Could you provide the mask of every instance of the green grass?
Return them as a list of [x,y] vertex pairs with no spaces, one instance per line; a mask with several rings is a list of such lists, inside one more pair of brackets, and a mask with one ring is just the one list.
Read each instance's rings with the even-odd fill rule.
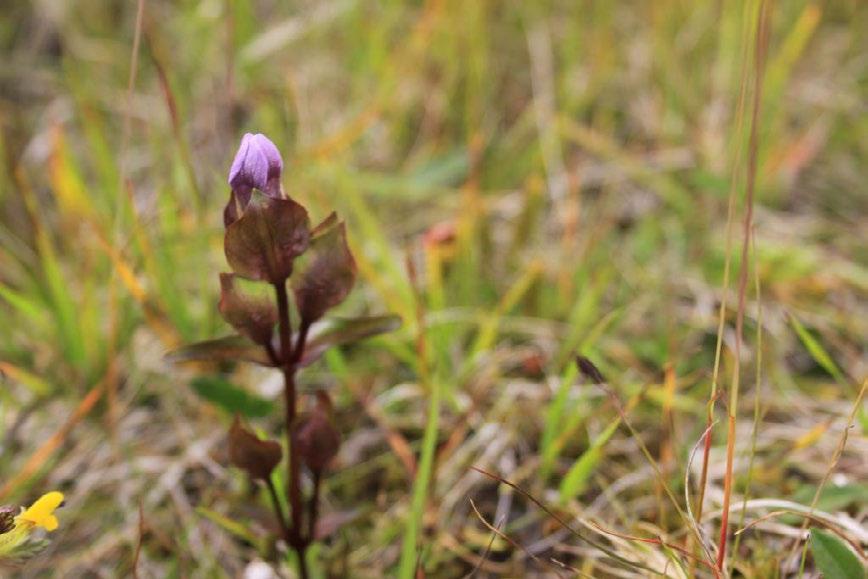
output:
[[[587,576],[644,575],[641,567],[711,576],[683,517],[688,456],[705,429],[721,299],[727,298],[709,476],[701,530],[717,543],[734,341],[750,114],[736,111],[750,68],[758,0],[678,2],[377,2],[146,1],[137,74],[127,95],[137,8],[135,2],[50,0],[40,4],[16,3],[0,16],[0,335],[0,503],[25,504],[52,487],[68,495],[50,549],[23,568],[25,576],[129,573],[138,547],[140,577],[237,575],[254,558],[274,559],[263,539],[267,502],[227,465],[223,438],[229,415],[196,393],[196,377],[208,376],[245,389],[252,400],[274,398],[273,375],[250,367],[180,368],[166,363],[162,354],[178,345],[229,333],[217,310],[226,174],[241,133],[264,132],[278,144],[286,161],[285,189],[308,206],[315,223],[334,208],[345,219],[360,273],[357,287],[338,315],[401,315],[400,331],[331,352],[300,375],[302,390],[326,386],[335,398],[344,449],[324,489],[324,513],[344,522],[317,551],[321,572],[351,576],[459,577],[479,568],[503,577],[552,572],[551,558]],[[748,524],[766,515],[795,532],[804,521],[755,501],[791,500],[808,507],[830,464],[867,372],[864,337],[868,335],[868,123],[865,119],[868,10],[862,1],[775,2],[758,129],[754,254],[747,283],[732,508]],[[798,572],[803,544],[763,521],[741,534],[727,567],[750,578]],[[868,450],[863,409],[824,489],[864,487]],[[856,491],[816,515],[857,544],[865,510]],[[568,531],[525,496],[470,467],[498,473],[636,568],[630,569]],[[605,389],[577,377],[574,354],[588,356],[611,382]],[[697,498],[701,451],[691,465],[689,497]],[[253,421],[264,433],[277,433],[279,414]],[[726,243],[729,191],[734,192],[733,243]],[[426,233],[437,225],[453,240],[435,244]],[[88,392],[105,392],[96,404],[83,403]],[[480,522],[469,501],[499,534]],[[140,537],[138,503],[146,521]]]

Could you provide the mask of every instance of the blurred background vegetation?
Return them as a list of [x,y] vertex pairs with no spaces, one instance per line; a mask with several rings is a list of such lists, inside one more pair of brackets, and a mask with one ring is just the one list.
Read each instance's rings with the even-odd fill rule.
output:
[[[418,565],[427,577],[459,577],[471,571],[511,577],[556,573],[552,558],[593,577],[646,575],[622,566],[563,527],[524,495],[470,468],[477,465],[523,487],[583,533],[630,560],[675,576],[708,570],[677,567],[672,549],[624,538],[645,536],[696,550],[684,510],[686,471],[694,500],[700,459],[688,460],[705,428],[722,300],[727,299],[719,387],[727,391],[733,368],[736,290],[744,199],[757,1],[682,1],[308,0],[288,3],[266,0],[10,0],[0,19],[0,503],[24,504],[54,487],[68,496],[49,548],[16,572],[24,576],[95,577],[184,577],[240,576],[253,559],[275,560],[263,538],[270,519],[239,472],[226,467],[225,432],[231,418],[216,391],[244,389],[247,412],[266,433],[279,428],[279,379],[261,368],[171,366],[163,354],[183,343],[229,333],[217,310],[227,169],[243,132],[265,132],[284,153],[286,190],[308,206],[315,222],[335,208],[346,221],[361,275],[344,315],[396,313],[405,320],[399,332],[331,353],[301,376],[303,388],[327,387],[336,400],[344,444],[324,496],[333,532],[318,550],[318,574],[380,578]],[[758,129],[755,241],[747,300],[737,428],[733,530],[771,512],[816,504],[813,517],[773,516],[740,535],[729,563],[736,573],[756,578],[797,573],[804,521],[831,528],[864,549],[868,464],[865,412],[854,407],[868,371],[868,6],[861,0],[774,2]],[[702,530],[716,539],[722,497],[727,400],[718,403]],[[571,360],[577,351],[595,361],[612,390],[579,378]],[[853,412],[857,419],[843,454],[836,453]]]

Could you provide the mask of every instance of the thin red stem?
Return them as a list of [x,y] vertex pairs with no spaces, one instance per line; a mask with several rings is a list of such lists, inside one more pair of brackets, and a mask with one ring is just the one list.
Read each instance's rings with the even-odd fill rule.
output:
[[719,548],[716,564],[718,571],[722,571],[724,565],[728,535],[728,526],[733,474],[734,448],[736,419],[737,418],[732,413],[728,417],[728,439],[726,457],[726,469],[724,481],[724,495],[722,509]]
[[763,78],[766,52],[768,39],[770,10],[768,2],[763,1],[760,6],[756,32],[754,83],[751,123],[748,148],[748,165],[743,236],[738,291],[738,306],[737,310],[733,378],[728,417],[728,431],[726,461],[726,468],[719,548],[716,567],[722,572],[725,563],[728,534],[728,523],[732,486],[737,406],[746,291],[749,266],[749,251],[753,226],[753,215],[757,168],[759,133],[759,116],[762,99]]
[[[277,301],[280,343],[280,360],[285,382],[284,392],[285,404],[285,424],[288,453],[287,467],[288,483],[288,501],[290,506],[292,525],[291,524],[290,542],[298,556],[301,579],[307,579],[308,573],[305,555],[307,544],[302,538],[303,520],[303,513],[300,477],[299,457],[292,440],[292,435],[297,413],[297,396],[295,384],[296,359],[293,353],[291,337],[292,332],[286,283],[285,281],[274,284]],[[298,347],[303,348],[305,336],[299,335]]]
[[313,479],[313,491],[309,501],[308,511],[309,515],[308,522],[308,529],[306,538],[306,542],[309,544],[315,540],[316,524],[318,516],[318,508],[321,484],[321,473],[316,471],[312,473]]

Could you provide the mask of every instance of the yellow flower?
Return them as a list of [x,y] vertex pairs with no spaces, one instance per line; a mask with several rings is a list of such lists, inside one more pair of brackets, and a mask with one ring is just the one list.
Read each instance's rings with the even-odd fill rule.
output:
[[28,508],[15,517],[13,526],[0,534],[0,559],[9,558],[15,559],[23,554],[22,550],[35,529],[41,527],[48,531],[52,531],[58,528],[58,521],[53,512],[63,503],[63,494],[54,490],[42,496]]
[[54,531],[58,526],[58,521],[53,513],[63,502],[64,497],[62,493],[56,491],[52,491],[42,496],[30,507],[16,518],[23,522],[29,522],[38,527],[42,527],[49,531]]

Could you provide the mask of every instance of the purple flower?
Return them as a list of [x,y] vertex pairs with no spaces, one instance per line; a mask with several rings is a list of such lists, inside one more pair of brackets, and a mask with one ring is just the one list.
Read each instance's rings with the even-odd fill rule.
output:
[[262,134],[255,134],[247,133],[243,137],[238,151],[231,166],[229,176],[229,184],[234,188],[241,186],[259,189],[266,192],[270,182],[279,180],[283,166],[279,151],[272,141]]
[[262,134],[247,133],[243,137],[230,169],[228,181],[232,189],[232,195],[224,211],[224,222],[227,226],[239,218],[249,202],[253,189],[258,189],[270,197],[282,198],[280,180],[283,164],[279,151],[272,141]]

